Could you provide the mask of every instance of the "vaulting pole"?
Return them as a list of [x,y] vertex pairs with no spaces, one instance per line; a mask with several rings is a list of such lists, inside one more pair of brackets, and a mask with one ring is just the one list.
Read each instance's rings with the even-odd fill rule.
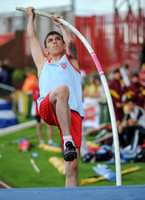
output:
[[[115,115],[114,109],[111,96],[110,93],[107,81],[102,68],[93,49],[92,48],[82,34],[74,27],[70,24],[64,20],[60,18],[56,19],[62,24],[68,28],[77,35],[77,36],[82,42],[85,46],[90,54],[93,60],[98,71],[104,88],[106,96],[109,109],[111,121],[113,134],[114,147],[115,151],[115,155],[116,173],[116,184],[117,186],[121,186],[121,168],[120,159],[119,142],[117,128],[116,120]],[[37,15],[49,18],[51,18],[52,15],[46,12],[39,11],[34,9],[34,13]],[[16,10],[25,12],[25,8],[21,7],[16,7]]]

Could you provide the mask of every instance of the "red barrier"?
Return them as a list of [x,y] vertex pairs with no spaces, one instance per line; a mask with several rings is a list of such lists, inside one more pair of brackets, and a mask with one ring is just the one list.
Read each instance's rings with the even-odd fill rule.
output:
[[15,33],[6,33],[8,34],[4,34],[0,35],[0,45],[2,45],[11,39],[13,39],[15,37]]
[[[95,52],[105,72],[111,66],[115,64],[121,63],[126,60],[132,59],[134,54],[140,53],[141,48],[141,44],[145,41],[145,12],[140,9],[139,11],[135,12],[130,11],[126,13],[125,12],[120,14],[117,13],[100,16],[83,17],[75,16],[75,26],[84,36],[90,44]],[[80,40],[76,37],[77,48],[78,46],[79,62],[80,68],[86,71],[86,73],[90,73],[96,71],[95,66],[89,54],[84,46]]]

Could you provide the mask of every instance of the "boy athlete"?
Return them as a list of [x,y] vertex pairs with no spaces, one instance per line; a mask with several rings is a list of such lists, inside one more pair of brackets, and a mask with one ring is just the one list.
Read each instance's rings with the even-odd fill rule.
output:
[[63,18],[56,14],[52,16],[52,20],[54,24],[58,27],[62,34],[55,31],[48,33],[44,41],[45,47],[44,51],[45,55],[49,55],[50,60],[45,58],[38,39],[34,27],[34,20],[35,16],[33,12],[34,7],[29,7],[26,9],[26,13],[29,19],[27,29],[31,52],[35,63],[38,70],[40,97],[37,101],[40,115],[45,122],[50,125],[55,125],[59,128],[60,132],[61,139],[64,151],[64,157],[66,169],[66,187],[72,187],[78,185],[78,160],[81,143],[82,119],[84,115],[82,103],[82,92],[81,85],[79,68],[78,64],[77,51],[76,45],[71,33],[61,24],[57,22],[57,18]]

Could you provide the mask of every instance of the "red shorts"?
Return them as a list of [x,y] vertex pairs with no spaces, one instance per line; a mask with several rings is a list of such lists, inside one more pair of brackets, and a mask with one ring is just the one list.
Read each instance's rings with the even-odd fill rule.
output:
[[[40,115],[44,122],[48,124],[49,125],[53,125],[57,126],[60,131],[61,140],[62,144],[62,146],[64,146],[63,135],[56,116],[52,108],[49,98],[49,97],[50,92],[40,104],[40,108],[39,111]],[[71,135],[74,142],[77,148],[80,150],[81,144],[82,135],[81,137],[82,128],[82,117],[75,111],[71,110]]]

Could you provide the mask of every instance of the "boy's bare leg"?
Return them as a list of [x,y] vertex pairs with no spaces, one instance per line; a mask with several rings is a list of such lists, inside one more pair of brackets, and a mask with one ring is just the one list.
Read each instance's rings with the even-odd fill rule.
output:
[[54,111],[55,111],[57,118],[63,134],[63,136],[67,136],[70,135],[71,118],[71,114],[70,109],[68,103],[69,95],[69,91],[68,87],[64,85],[57,88],[51,92],[49,98]]
[[48,141],[48,145],[55,146],[59,146],[57,143],[53,142],[53,130],[52,126],[48,125],[47,130]]
[[43,140],[43,135],[41,129],[41,122],[37,122],[36,128],[37,126],[37,131],[39,139],[39,140]]
[[69,88],[66,86],[64,85],[57,88],[50,93],[49,99],[51,103],[53,109],[55,113],[61,129],[63,136],[64,146],[64,160],[69,161],[73,161],[77,156],[76,150],[74,146],[75,145],[72,138],[71,133],[71,112],[68,104],[69,94]]
[[79,155],[79,151],[80,150],[76,149],[77,153],[77,159],[76,159],[72,161],[65,161],[66,173],[66,178],[65,187],[77,187],[78,185],[78,163]]
[[53,141],[52,130],[52,126],[48,125],[47,129],[47,133],[48,139]]

